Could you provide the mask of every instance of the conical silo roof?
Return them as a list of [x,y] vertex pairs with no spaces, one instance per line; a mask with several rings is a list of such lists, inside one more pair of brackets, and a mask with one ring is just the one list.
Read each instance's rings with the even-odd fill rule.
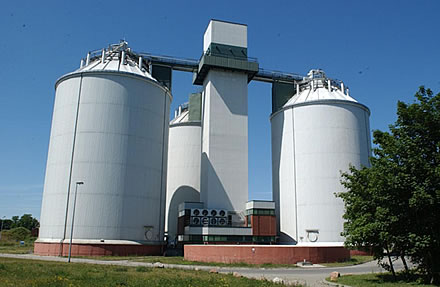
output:
[[170,121],[170,125],[182,123],[186,123],[190,121],[189,118],[189,111],[187,107],[186,108],[182,108],[180,114],[178,112],[177,115]]
[[304,82],[299,84],[298,92],[283,106],[285,107],[317,101],[335,100],[353,102],[358,103],[355,99],[349,96],[349,92],[341,81],[332,80],[326,77],[325,73],[321,70],[311,70],[308,74],[308,78],[305,78]]
[[150,73],[146,64],[139,55],[133,53],[129,47],[127,42],[122,41],[118,44],[110,45],[107,49],[97,50],[87,54],[86,58],[81,60],[80,68],[62,77],[78,73],[97,72],[113,72],[126,73],[144,77],[157,82]]

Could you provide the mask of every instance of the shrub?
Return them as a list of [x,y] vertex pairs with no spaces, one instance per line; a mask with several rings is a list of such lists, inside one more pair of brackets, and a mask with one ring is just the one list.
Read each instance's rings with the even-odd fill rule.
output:
[[9,229],[11,230],[2,231],[2,238],[3,236],[5,240],[12,240],[19,241],[28,239],[31,235],[31,231],[23,227],[16,227],[18,228]]

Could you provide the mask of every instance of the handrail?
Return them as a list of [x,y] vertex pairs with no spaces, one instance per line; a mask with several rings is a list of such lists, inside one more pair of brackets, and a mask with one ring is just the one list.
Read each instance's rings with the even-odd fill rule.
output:
[[260,68],[258,72],[254,77],[254,80],[266,82],[283,81],[292,82],[302,81],[304,78],[304,76],[297,74],[273,70],[267,70]]
[[199,61],[200,62],[205,55],[210,56],[218,57],[223,58],[233,59],[238,60],[245,60],[251,62],[258,62],[258,59],[254,57],[250,57],[244,56],[240,57],[232,55],[226,55],[218,54],[214,54],[209,51],[207,51],[203,53],[200,58]]
[[[238,60],[244,60],[257,63],[258,59],[254,57],[238,57],[231,55],[228,56],[219,54],[213,54],[209,51],[204,52],[199,60],[187,58],[179,58],[171,56],[161,55],[156,55],[145,52],[136,52],[130,49],[125,41],[119,42],[121,43],[109,45],[108,48],[93,50],[88,53],[88,57],[90,61],[101,58],[103,49],[106,54],[113,55],[125,50],[126,56],[136,59],[141,56],[147,62],[156,64],[160,64],[171,67],[174,70],[189,72],[197,72],[199,64],[203,56],[207,55]],[[272,70],[267,70],[260,68],[253,78],[252,80],[272,83],[277,82],[296,83],[300,81],[307,80],[307,77],[298,74]],[[331,80],[337,83],[341,82],[338,80]]]

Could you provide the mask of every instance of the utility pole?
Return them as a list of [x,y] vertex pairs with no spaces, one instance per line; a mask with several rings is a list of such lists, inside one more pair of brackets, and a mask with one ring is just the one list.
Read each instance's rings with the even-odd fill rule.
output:
[[84,182],[79,181],[77,182],[76,183],[74,198],[74,201],[72,213],[71,229],[70,236],[69,250],[68,259],[68,263],[70,263],[71,259],[71,252],[73,235],[74,219],[76,206],[76,202],[77,196],[78,186],[84,184]]
[[2,219],[2,223],[0,229],[0,239],[1,241],[3,227],[4,221],[4,220],[6,217],[7,216],[3,216]]

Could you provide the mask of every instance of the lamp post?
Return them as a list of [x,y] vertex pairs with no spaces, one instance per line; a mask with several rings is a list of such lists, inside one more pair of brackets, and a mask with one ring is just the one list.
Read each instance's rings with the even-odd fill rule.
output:
[[3,227],[4,221],[4,220],[6,217],[7,216],[3,216],[2,219],[2,221],[0,229],[0,239],[1,241]]
[[69,264],[71,260],[71,249],[72,245],[73,233],[74,220],[76,204],[77,194],[78,186],[83,184],[85,183],[81,181],[77,181],[76,183],[75,190],[73,207],[72,214],[71,227],[70,238],[69,249],[68,260]]

